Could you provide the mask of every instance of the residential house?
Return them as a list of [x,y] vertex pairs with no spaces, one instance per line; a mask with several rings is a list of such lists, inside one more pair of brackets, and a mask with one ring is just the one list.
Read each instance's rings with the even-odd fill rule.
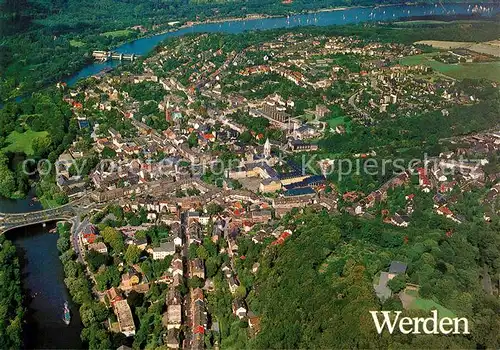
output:
[[250,329],[253,333],[253,335],[257,335],[261,330],[261,326],[260,317],[258,316],[250,316],[250,312],[248,315],[248,324]]
[[107,254],[108,252],[108,250],[106,244],[102,242],[97,242],[99,243],[93,243],[88,245],[88,249],[96,251],[102,254]]
[[272,218],[271,211],[267,210],[259,210],[257,211],[253,211],[251,212],[251,216],[253,223],[266,223],[270,221],[271,221]]
[[147,240],[146,238],[142,238],[130,237],[132,238],[127,238],[125,239],[125,243],[128,245],[133,245],[140,249],[141,250],[145,250],[147,246]]
[[432,186],[431,182],[428,177],[427,174],[427,172],[425,168],[419,168],[418,167],[417,172],[418,170],[419,184],[423,192],[430,192],[430,190]]
[[409,216],[403,213],[396,212],[394,216],[391,217],[390,222],[394,225],[401,227],[408,227],[410,220]]
[[232,305],[233,314],[239,318],[239,319],[243,319],[245,316],[246,318],[247,312],[246,304],[244,300],[244,299],[237,298],[233,300]]
[[167,314],[166,325],[167,329],[176,328],[180,328],[182,321],[182,298],[180,292],[176,288],[172,288],[168,290],[167,297],[166,296]]
[[114,303],[114,311],[117,317],[119,325],[120,332],[127,336],[127,337],[135,335],[135,326],[132,313],[130,307],[127,302],[127,300],[119,300]]
[[392,261],[389,268],[389,272],[381,272],[379,279],[378,284],[374,285],[375,292],[377,296],[381,301],[385,301],[391,297],[392,293],[390,289],[387,284],[392,279],[398,275],[406,273],[407,265],[401,262],[397,261]]
[[170,349],[179,349],[180,345],[179,344],[179,330],[174,328],[170,328],[172,329],[168,329],[164,342],[166,346]]
[[238,280],[232,273],[229,278],[228,276],[228,285],[231,293],[234,294],[239,286],[240,285]]
[[95,240],[98,236],[96,227],[92,225],[88,225],[90,226],[87,226],[86,230],[80,232],[80,236],[82,240],[83,244],[87,245],[90,244],[94,243]]
[[202,229],[201,224],[197,221],[195,221],[188,225],[189,244],[195,243],[197,244],[201,244],[202,242]]
[[129,291],[136,285],[140,282],[139,276],[135,273],[130,271],[125,272],[121,277],[121,282],[119,288],[124,291]]
[[204,260],[199,258],[190,261],[190,267],[191,277],[197,276],[201,279],[205,278],[205,270]]
[[109,302],[111,305],[112,307],[118,301],[123,300],[123,298],[117,289],[118,288],[112,287],[106,291],[106,297],[107,297]]
[[154,260],[159,260],[163,259],[168,256],[173,255],[175,254],[176,250],[176,248],[174,242],[162,242],[159,247],[155,247],[151,249],[152,254]]
[[171,264],[170,269],[169,267],[169,272],[175,277],[176,275],[183,276],[183,264],[181,256],[177,253],[176,253],[173,258]]

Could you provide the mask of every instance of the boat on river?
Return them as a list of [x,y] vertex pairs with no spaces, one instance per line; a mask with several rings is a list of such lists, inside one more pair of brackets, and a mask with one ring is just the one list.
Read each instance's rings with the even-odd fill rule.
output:
[[67,300],[64,304],[64,311],[63,320],[66,325],[69,325],[71,320],[70,310],[68,304]]

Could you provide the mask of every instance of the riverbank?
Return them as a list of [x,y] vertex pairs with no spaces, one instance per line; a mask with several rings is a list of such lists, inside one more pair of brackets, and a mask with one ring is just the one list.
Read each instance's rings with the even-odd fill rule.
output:
[[[58,235],[49,232],[53,224],[46,228],[37,225],[26,228],[14,230],[8,233],[8,237],[12,239],[21,262],[22,276],[22,287],[24,306],[26,311],[24,319],[23,338],[25,348],[63,348],[80,349],[84,348],[80,335],[83,326],[80,320],[78,306],[73,303],[64,282],[64,272],[57,248]],[[69,326],[65,325],[63,319],[63,304],[68,300],[72,318]]]
[[22,302],[21,271],[19,260],[17,255],[16,248],[11,241],[7,240],[4,236],[0,236],[0,307],[2,314],[0,321],[0,337],[1,347],[5,349],[14,349],[21,348],[22,344],[22,338],[23,322],[25,314],[25,309]]
[[[3,286],[10,286],[14,288],[18,282],[20,290],[19,299],[22,304],[23,314],[20,323],[22,330],[18,338],[24,342],[23,348],[70,348],[78,349],[84,347],[80,338],[82,326],[79,315],[79,311],[75,304],[71,302],[64,280],[64,272],[57,248],[58,235],[49,232],[54,226],[53,222],[45,227],[41,225],[35,225],[9,231],[0,238],[1,248],[12,246],[15,257],[10,257],[6,254],[0,254],[0,261],[2,257],[8,258],[9,265],[16,268],[19,272],[19,277],[17,282],[6,283],[1,279],[8,276],[0,262],[0,290]],[[39,201],[32,202],[35,191],[31,190],[27,198],[17,200],[0,198],[0,212],[9,213],[18,213],[35,211],[43,209]],[[70,307],[73,318],[71,325],[66,326],[62,320],[63,305],[66,300],[70,301]],[[19,348],[16,346],[10,346],[3,344],[2,348]],[[11,294],[15,295],[13,289]]]

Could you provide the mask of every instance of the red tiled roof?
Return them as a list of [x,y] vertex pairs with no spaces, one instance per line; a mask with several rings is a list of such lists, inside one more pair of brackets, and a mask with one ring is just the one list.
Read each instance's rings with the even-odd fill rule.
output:
[[84,232],[83,237],[89,244],[95,243],[94,242],[97,237],[98,236],[93,233],[85,233]]
[[202,325],[199,325],[195,327],[193,331],[194,334],[204,334],[205,329],[204,328]]
[[445,215],[453,215],[453,213],[448,207],[442,206],[437,209],[437,210]]
[[279,245],[283,244],[286,239],[291,235],[290,231],[285,231],[278,237],[279,238],[270,244],[273,245]]
[[422,184],[425,185],[429,185],[431,184],[429,179],[427,176],[426,169],[424,168],[419,168],[417,169],[419,176],[419,178]]

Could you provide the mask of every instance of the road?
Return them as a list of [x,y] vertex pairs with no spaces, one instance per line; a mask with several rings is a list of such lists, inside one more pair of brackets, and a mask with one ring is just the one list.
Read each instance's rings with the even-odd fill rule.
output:
[[[184,265],[184,278],[188,279],[190,275],[190,268],[188,252],[189,252],[189,243],[188,218],[186,213],[181,213],[181,230],[183,237],[184,242],[181,253]],[[188,349],[192,347],[193,332],[192,334],[193,319],[191,309],[191,289],[190,287],[188,293],[184,299],[184,309],[185,323],[188,327],[185,333],[185,337],[183,347]]]
[[351,105],[355,111],[359,114],[364,117],[369,117],[368,113],[367,113],[360,108],[355,104],[355,98],[365,90],[363,88],[352,95],[348,100],[349,105]]
[[79,233],[87,230],[90,225],[90,220],[86,217],[81,223],[79,217],[75,217],[72,221],[73,224],[71,229],[71,233],[72,245],[74,250],[78,257],[78,262],[84,263],[84,259],[85,253],[83,247],[83,243],[80,237]]

